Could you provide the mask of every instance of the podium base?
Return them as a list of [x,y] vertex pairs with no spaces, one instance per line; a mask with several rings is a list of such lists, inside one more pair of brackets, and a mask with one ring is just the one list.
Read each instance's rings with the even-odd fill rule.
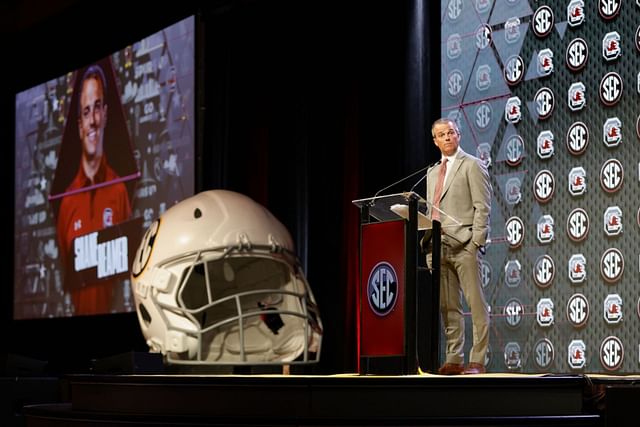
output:
[[406,365],[406,358],[403,356],[381,356],[377,357],[360,357],[360,374],[365,375],[408,375],[417,374],[417,372],[410,372]]

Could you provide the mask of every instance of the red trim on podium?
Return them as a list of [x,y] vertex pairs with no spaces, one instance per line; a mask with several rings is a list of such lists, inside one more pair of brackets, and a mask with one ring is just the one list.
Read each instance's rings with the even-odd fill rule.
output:
[[[405,321],[405,220],[381,222],[362,225],[362,256],[360,296],[361,327],[360,332],[360,356],[366,357],[375,356],[395,356],[404,355],[405,337],[404,325]],[[388,266],[394,271],[397,282],[394,286]],[[374,311],[374,306],[378,312]]]

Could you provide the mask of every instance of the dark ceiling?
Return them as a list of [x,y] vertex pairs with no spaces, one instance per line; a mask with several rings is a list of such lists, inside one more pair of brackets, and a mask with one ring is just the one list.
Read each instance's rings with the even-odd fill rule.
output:
[[0,2],[0,31],[4,33],[22,33],[65,13],[70,8],[74,5],[79,3],[79,0],[58,0],[54,1],[42,0],[15,0]]

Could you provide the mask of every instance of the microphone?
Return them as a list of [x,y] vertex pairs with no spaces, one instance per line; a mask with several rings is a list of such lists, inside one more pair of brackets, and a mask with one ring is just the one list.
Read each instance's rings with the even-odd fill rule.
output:
[[427,170],[428,168],[432,166],[433,165],[426,165],[428,166],[422,168],[399,180],[377,191],[374,195],[372,199],[376,199],[378,195],[384,191],[412,177]]
[[[426,179],[427,175],[427,173],[425,173],[411,188],[409,191],[409,192],[413,192],[416,187],[417,187],[419,183]],[[434,166],[435,166],[440,163],[441,163],[441,159],[437,161],[430,164],[426,167],[427,170]]]

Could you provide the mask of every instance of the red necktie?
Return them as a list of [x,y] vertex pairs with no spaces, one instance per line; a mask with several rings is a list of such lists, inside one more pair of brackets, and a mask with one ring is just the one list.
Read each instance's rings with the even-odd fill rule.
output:
[[446,174],[447,169],[447,165],[448,159],[444,158],[441,166],[439,172],[438,180],[436,186],[433,202],[434,208],[432,214],[432,220],[440,220],[440,212],[436,209],[440,207],[439,206]]

